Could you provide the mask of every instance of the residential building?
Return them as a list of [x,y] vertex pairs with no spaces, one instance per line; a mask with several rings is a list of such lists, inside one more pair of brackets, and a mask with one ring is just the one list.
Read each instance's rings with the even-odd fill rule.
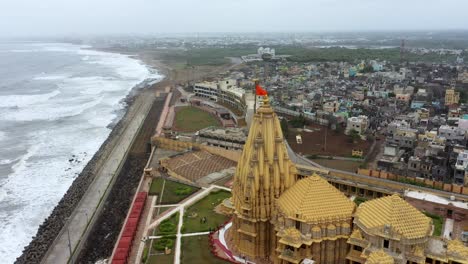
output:
[[458,104],[460,99],[460,93],[455,91],[455,89],[447,89],[445,93],[445,105],[449,105]]
[[354,130],[358,132],[359,135],[363,135],[366,132],[369,125],[368,117],[363,115],[361,115],[357,117],[352,117],[347,119],[347,124],[345,132],[346,136],[350,134],[350,131]]
[[446,138],[449,141],[460,141],[464,140],[466,131],[462,128],[453,126],[443,125],[439,127],[439,136],[442,137]]
[[240,111],[245,112],[247,105],[246,100],[246,96],[249,92],[237,86],[236,80],[232,79],[228,79],[215,82],[206,82],[196,83],[194,86],[194,92],[195,96],[206,98],[210,100],[221,104],[225,104]]
[[323,110],[327,112],[334,113],[335,113],[339,110],[340,106],[340,103],[337,101],[332,101],[330,102],[325,102],[323,105]]
[[465,179],[468,175],[468,150],[464,150],[463,152],[459,153],[457,159],[454,170],[454,182],[455,184],[464,185],[465,181]]

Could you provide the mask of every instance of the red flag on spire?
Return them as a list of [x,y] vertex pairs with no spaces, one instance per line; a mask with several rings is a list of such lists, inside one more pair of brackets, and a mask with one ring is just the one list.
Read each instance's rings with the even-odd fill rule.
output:
[[262,88],[258,83],[256,86],[256,95],[265,96],[267,95],[267,91]]

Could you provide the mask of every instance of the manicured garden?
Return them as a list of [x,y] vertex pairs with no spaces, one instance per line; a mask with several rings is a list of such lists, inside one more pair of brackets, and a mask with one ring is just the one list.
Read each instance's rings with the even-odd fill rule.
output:
[[[162,197],[161,204],[176,204],[194,193],[199,190],[198,188],[188,185],[169,180],[162,178],[157,178],[152,181],[150,188],[149,195],[156,195],[160,196],[162,191],[163,186],[164,184],[164,191]],[[158,196],[158,204],[160,200]],[[165,185],[164,183],[165,180]]]
[[218,205],[225,199],[231,196],[230,192],[220,190],[220,191],[211,192],[210,194],[191,206],[185,211],[184,218],[184,222],[182,230],[183,233],[205,232],[215,229],[229,219],[227,216],[220,214],[214,212],[214,208]]
[[[150,264],[169,263],[173,263],[174,259],[175,235],[170,235],[172,236],[167,236],[159,239],[155,239],[148,242],[147,243],[144,249],[142,257],[142,263]],[[170,254],[165,254],[166,247],[172,250]]]
[[169,218],[161,222],[157,228],[155,229],[154,234],[156,236],[175,235],[177,232],[177,228],[179,217],[179,213],[176,213]]
[[[211,253],[209,245],[208,236],[192,236],[188,237],[183,237],[182,242],[181,263],[184,264],[200,263],[221,264],[225,264],[230,262],[228,262],[220,259],[215,256]],[[160,263],[166,263],[165,261]]]
[[174,123],[176,130],[184,132],[194,132],[207,127],[214,126],[220,126],[221,124],[217,118],[211,114],[198,108],[191,106],[182,107],[177,109],[176,111]]

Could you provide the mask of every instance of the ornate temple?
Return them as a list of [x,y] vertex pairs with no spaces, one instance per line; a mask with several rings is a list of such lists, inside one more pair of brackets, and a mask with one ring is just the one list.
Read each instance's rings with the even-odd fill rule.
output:
[[230,243],[229,247],[239,256],[255,263],[295,264],[384,263],[447,263],[451,264],[468,263],[468,248],[455,241],[444,241],[432,237],[433,227],[431,220],[397,195],[389,196],[365,202],[357,210],[355,203],[318,175],[299,176],[295,165],[289,158],[278,118],[271,107],[267,97],[254,115],[249,134],[236,170],[232,192],[232,200],[234,207],[232,228],[229,229]]

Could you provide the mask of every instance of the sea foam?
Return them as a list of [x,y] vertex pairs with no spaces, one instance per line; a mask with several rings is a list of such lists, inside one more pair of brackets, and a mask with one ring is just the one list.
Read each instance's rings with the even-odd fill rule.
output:
[[162,77],[152,72],[139,61],[123,55],[90,50],[86,47],[67,44],[42,44],[34,43],[26,47],[22,47],[22,51],[43,53],[60,54],[56,56],[79,56],[76,68],[67,67],[53,72],[39,73],[29,78],[31,82],[37,82],[40,87],[55,87],[46,92],[40,88],[33,94],[22,95],[18,94],[4,95],[0,96],[0,120],[21,127],[32,128],[19,130],[15,126],[7,127],[13,131],[19,131],[11,141],[8,135],[0,132],[0,148],[15,139],[14,149],[19,155],[2,160],[2,166],[9,166],[12,173],[0,179],[0,257],[3,263],[12,263],[20,255],[22,250],[36,233],[38,227],[51,212],[68,188],[110,133],[108,126],[118,117],[125,105],[122,101],[132,88],[147,78],[158,80]]

